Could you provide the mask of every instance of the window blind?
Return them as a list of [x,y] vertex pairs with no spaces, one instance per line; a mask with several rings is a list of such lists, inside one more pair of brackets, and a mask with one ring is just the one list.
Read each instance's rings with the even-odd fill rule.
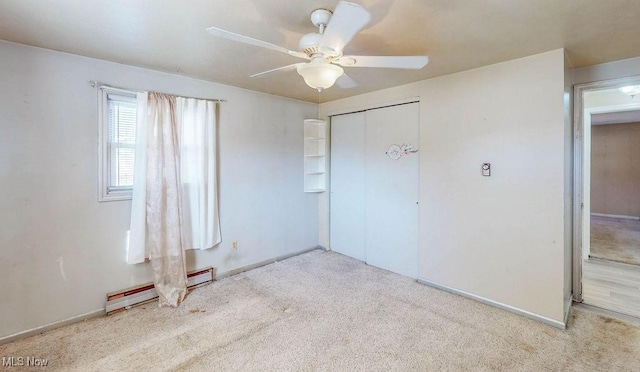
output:
[[136,98],[128,96],[112,94],[107,94],[108,120],[108,141],[107,145],[108,173],[109,177],[108,188],[108,192],[130,190],[133,186],[136,128],[136,111],[137,107]]

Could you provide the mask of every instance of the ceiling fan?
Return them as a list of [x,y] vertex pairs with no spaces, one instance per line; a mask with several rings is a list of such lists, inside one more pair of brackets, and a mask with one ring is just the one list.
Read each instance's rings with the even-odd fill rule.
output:
[[366,56],[344,55],[343,50],[348,43],[371,19],[370,13],[360,5],[340,0],[334,12],[324,9],[316,9],[310,14],[311,22],[318,28],[318,32],[310,33],[303,36],[299,43],[299,51],[293,51],[274,44],[214,27],[206,29],[210,34],[224,38],[285,53],[308,61],[285,66],[252,75],[251,78],[274,72],[297,70],[298,74],[302,76],[306,84],[319,91],[329,88],[336,83],[343,88],[350,88],[358,85],[344,73],[343,67],[361,67],[411,69],[422,69],[428,62],[428,56]]

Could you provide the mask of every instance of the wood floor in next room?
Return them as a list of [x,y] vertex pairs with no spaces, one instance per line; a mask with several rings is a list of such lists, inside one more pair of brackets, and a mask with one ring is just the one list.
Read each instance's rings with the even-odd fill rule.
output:
[[49,359],[48,370],[317,370],[412,370],[597,371],[601,370],[637,371],[640,358],[640,327],[577,309],[572,310],[567,330],[562,330],[495,308],[420,284],[408,278],[366,265],[361,262],[335,253],[318,250],[215,282],[192,292],[179,309],[171,309],[148,305],[107,317],[94,319],[0,346],[1,356],[29,356]]
[[595,216],[591,216],[590,256],[593,257],[627,264],[640,265],[640,220],[624,219]]

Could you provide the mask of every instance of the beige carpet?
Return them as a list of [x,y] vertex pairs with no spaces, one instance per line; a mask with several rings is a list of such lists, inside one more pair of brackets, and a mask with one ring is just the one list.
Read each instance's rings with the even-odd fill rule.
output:
[[108,317],[100,318],[54,330],[41,335],[0,346],[0,355],[49,358],[49,369],[94,371],[183,370],[321,370],[332,371],[355,370],[397,370],[610,371],[638,371],[640,367],[640,327],[575,309],[571,313],[569,328],[564,331],[491,307],[422,285],[410,279],[381,270],[332,252],[314,251],[309,253],[225,279],[195,290],[178,309],[159,308],[149,305]]
[[592,216],[591,221],[590,256],[597,258],[609,260],[617,262],[640,265],[640,221],[636,220],[608,218],[604,217]]

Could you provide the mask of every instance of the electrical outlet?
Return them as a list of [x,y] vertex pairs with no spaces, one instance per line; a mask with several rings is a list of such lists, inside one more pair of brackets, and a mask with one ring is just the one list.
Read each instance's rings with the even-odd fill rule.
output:
[[232,243],[232,248],[233,250],[237,250],[238,246],[238,243],[235,239]]

